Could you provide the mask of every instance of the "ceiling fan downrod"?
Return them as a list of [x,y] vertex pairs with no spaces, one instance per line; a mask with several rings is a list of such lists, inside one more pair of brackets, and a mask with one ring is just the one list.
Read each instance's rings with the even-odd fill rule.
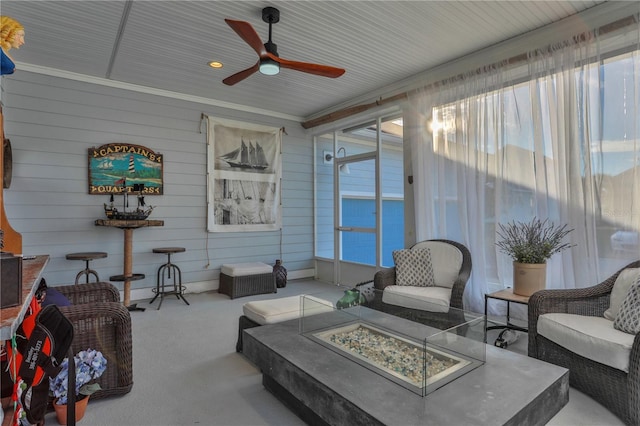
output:
[[279,56],[277,52],[277,45],[272,42],[272,24],[278,23],[280,18],[280,14],[279,10],[273,7],[265,7],[262,11],[262,17],[263,21],[269,24],[269,28],[268,41],[264,45],[266,50],[270,53],[276,56]]

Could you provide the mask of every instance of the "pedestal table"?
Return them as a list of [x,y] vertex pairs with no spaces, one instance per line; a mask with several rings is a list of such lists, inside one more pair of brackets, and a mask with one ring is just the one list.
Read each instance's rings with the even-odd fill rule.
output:
[[135,278],[132,271],[133,257],[133,230],[141,227],[164,226],[164,220],[131,220],[109,219],[98,219],[94,222],[96,226],[104,226],[120,228],[124,231],[124,263],[122,281],[124,281],[124,300],[122,304],[130,310],[145,310],[142,308],[137,308],[136,304],[130,305],[130,291],[131,283]]

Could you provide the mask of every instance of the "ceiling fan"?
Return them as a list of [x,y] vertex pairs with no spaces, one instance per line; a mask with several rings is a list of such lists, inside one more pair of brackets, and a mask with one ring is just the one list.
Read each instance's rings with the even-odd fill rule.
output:
[[269,24],[269,38],[267,42],[263,44],[257,33],[249,22],[225,19],[226,23],[251,47],[258,53],[259,59],[257,63],[251,67],[230,76],[224,79],[223,83],[227,85],[233,85],[245,79],[254,73],[258,71],[266,75],[274,75],[279,73],[280,68],[285,68],[331,78],[336,78],[345,73],[345,69],[329,66],[288,60],[280,57],[277,52],[277,45],[272,42],[272,24],[279,22],[280,16],[279,10],[273,7],[265,7],[262,11],[262,19]]

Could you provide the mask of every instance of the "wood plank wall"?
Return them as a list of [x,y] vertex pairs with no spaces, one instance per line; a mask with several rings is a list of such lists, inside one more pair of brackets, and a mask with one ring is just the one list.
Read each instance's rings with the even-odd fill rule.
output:
[[105,251],[109,258],[93,261],[92,266],[104,280],[123,271],[123,232],[119,229],[94,226],[94,219],[104,218],[103,203],[108,202],[108,196],[88,195],[88,148],[118,142],[143,145],[164,155],[164,196],[146,196],[147,203],[156,207],[150,218],[165,220],[165,226],[160,228],[143,228],[134,231],[134,272],[146,274],[146,279],[131,283],[134,289],[154,287],[157,267],[166,261],[166,256],[152,253],[153,247],[182,246],[188,251],[171,257],[182,269],[183,282],[217,289],[220,266],[225,263],[256,261],[272,264],[280,256],[280,232],[206,233],[206,124],[200,132],[200,114],[286,128],[288,135],[283,135],[283,172],[282,195],[283,212],[282,255],[283,263],[289,271],[313,269],[313,179],[312,172],[313,148],[312,139],[298,123],[259,115],[55,77],[21,71],[3,78],[4,93],[5,133],[11,139],[13,150],[13,183],[4,193],[7,214],[14,228],[23,234],[24,254],[50,254],[51,260],[44,275],[50,285],[72,283],[84,262],[65,260],[66,253],[85,251]]

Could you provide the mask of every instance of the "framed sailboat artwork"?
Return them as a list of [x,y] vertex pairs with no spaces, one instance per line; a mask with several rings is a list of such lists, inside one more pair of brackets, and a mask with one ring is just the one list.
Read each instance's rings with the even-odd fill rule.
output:
[[124,143],[111,143],[95,148],[89,148],[88,162],[89,178],[89,194],[121,194],[125,190],[131,194],[135,189],[143,195],[163,195],[163,155],[143,146]]
[[208,196],[207,205],[208,213],[207,228],[209,232],[239,232],[276,230],[281,228],[281,209],[280,194],[281,172],[281,129],[230,120],[207,117],[208,123],[207,142]]

